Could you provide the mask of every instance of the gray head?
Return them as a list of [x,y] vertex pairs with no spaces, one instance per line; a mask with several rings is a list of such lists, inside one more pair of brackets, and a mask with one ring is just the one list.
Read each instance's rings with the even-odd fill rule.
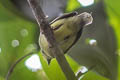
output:
[[85,22],[85,26],[86,26],[92,23],[93,19],[92,15],[91,14],[91,13],[84,12],[78,15],[79,16],[81,17],[79,18],[83,18],[81,19]]

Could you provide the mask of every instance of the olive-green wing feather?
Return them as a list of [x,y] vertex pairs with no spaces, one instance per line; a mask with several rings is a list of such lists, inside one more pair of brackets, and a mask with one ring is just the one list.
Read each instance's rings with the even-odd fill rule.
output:
[[79,32],[78,32],[75,40],[69,48],[67,49],[66,50],[64,53],[68,53],[66,52],[78,41],[81,36],[83,29],[83,27],[82,27]]
[[50,25],[57,21],[58,20],[70,17],[72,17],[78,14],[78,12],[74,11],[75,12],[67,13],[63,14],[63,15],[58,17],[51,22],[50,21]]
[[[81,27],[81,28],[76,35],[76,39],[75,40],[69,48],[67,49],[66,50],[64,53],[68,53],[66,52],[78,41],[81,36],[83,31],[83,27]],[[84,26],[86,24],[83,22],[81,22],[81,26]]]

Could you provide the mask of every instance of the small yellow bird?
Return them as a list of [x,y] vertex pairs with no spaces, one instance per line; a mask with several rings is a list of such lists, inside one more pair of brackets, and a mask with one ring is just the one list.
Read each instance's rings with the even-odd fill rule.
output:
[[[66,13],[52,21],[50,24],[51,25],[51,29],[52,29],[56,40],[59,45],[65,54],[76,42],[77,42],[81,35],[83,30],[84,26],[88,25],[92,23],[93,19],[90,13],[84,12],[80,14],[76,13],[78,12],[73,12],[71,13]],[[54,57],[48,45],[48,43],[45,37],[42,33],[40,33],[39,42],[40,47],[44,57],[47,59],[48,63],[49,65],[51,60],[53,57],[54,59]]]

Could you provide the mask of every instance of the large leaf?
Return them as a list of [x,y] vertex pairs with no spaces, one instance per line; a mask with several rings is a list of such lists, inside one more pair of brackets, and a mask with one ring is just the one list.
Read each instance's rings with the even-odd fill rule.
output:
[[[26,50],[27,46],[28,48],[30,44],[36,44],[38,40],[39,29],[38,29],[37,25],[26,20],[21,18],[18,16],[17,16],[11,11],[7,9],[0,3],[0,64],[1,62],[0,69],[0,76],[5,77],[5,76],[7,73],[7,72],[11,65],[12,64],[19,58],[22,56],[23,56],[32,50],[32,48],[31,48],[28,50]],[[36,74],[38,73],[34,73],[26,68],[23,61],[22,63],[21,63],[21,64],[16,67],[18,67],[16,71],[15,69],[15,74],[14,71],[12,77],[11,75],[11,80],[26,80],[27,78],[26,76],[30,76],[32,77],[28,77],[29,80],[36,80],[37,78]],[[23,69],[20,69],[21,68]]]
[[[56,60],[54,58],[51,62],[50,65],[48,65],[46,60],[45,60],[41,54],[40,53],[40,57],[43,68],[45,72],[50,80],[66,80],[66,79],[58,64]],[[68,61],[71,67],[74,72],[78,72],[77,71],[79,67],[79,65],[70,58],[71,57],[65,56],[67,57],[67,61]]]
[[110,80],[104,77],[101,77],[101,76],[93,72],[90,71],[84,75],[82,79],[81,77],[81,80],[98,80],[96,79],[103,80]]
[[[106,11],[109,16],[109,20],[115,31],[117,37],[118,45],[118,53],[119,57],[118,62],[118,68],[119,72],[118,70],[118,75],[120,75],[120,56],[119,53],[120,55],[119,49],[120,51],[120,35],[119,37],[120,31],[120,10],[119,12],[120,8],[119,6],[120,6],[119,4],[120,2],[119,0],[113,1],[115,0],[111,0],[107,1],[105,0],[106,6],[107,4],[106,9],[108,11]],[[120,79],[120,76],[118,76],[118,80]]]

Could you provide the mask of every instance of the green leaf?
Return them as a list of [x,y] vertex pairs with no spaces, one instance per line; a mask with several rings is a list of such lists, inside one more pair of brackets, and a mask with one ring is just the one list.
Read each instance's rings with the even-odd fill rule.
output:
[[88,72],[83,76],[81,80],[110,80],[106,78],[97,74],[93,72],[90,71]]
[[6,80],[2,77],[0,77],[0,80]]
[[[111,0],[107,1],[105,0],[105,4],[108,5],[106,7],[106,11],[109,16],[109,21],[113,27],[114,28],[117,39],[118,47],[118,55],[119,55],[118,59],[119,57],[118,62],[118,75],[120,75],[120,54],[119,56],[120,52],[119,53],[120,49],[120,10],[119,12],[120,8],[119,5],[120,1],[118,0],[115,1]],[[118,76],[118,80],[120,79],[120,76]]]
[[[6,9],[8,11],[12,13],[14,13],[14,15],[18,16],[22,16],[24,19],[25,15],[24,18],[22,14],[12,2],[11,0],[0,0],[0,5]],[[4,11],[3,12],[4,14]],[[3,17],[3,19],[4,19],[4,18]]]
[[68,2],[66,10],[68,12],[72,11],[80,7],[80,3],[76,0],[68,0]]
[[[9,68],[10,68],[11,64],[15,63],[15,61],[29,52],[34,48],[35,48],[34,46],[31,48],[29,48],[30,45],[37,44],[39,34],[39,30],[38,26],[34,23],[32,23],[16,15],[6,8],[0,3],[0,11],[1,9],[0,14],[0,64],[1,62],[0,69],[0,76],[5,77],[7,73]],[[37,76],[35,75],[38,73],[34,73],[26,68],[24,65],[24,62],[21,63],[21,64],[17,66],[17,71],[16,69],[14,73],[13,71],[13,75],[11,76],[11,80],[26,80],[26,76],[29,76],[29,80],[37,80]],[[19,69],[23,67],[24,67],[23,69]]]
[[[40,59],[44,70],[49,79],[50,80],[66,80],[66,79],[58,64],[56,60],[55,61],[55,57],[51,62],[50,65],[48,65],[46,59],[45,61],[45,57],[44,59],[41,53],[40,55]],[[68,61],[73,71],[76,72],[78,70],[79,66],[76,62],[71,59],[70,57],[66,56],[67,57],[67,61]]]

